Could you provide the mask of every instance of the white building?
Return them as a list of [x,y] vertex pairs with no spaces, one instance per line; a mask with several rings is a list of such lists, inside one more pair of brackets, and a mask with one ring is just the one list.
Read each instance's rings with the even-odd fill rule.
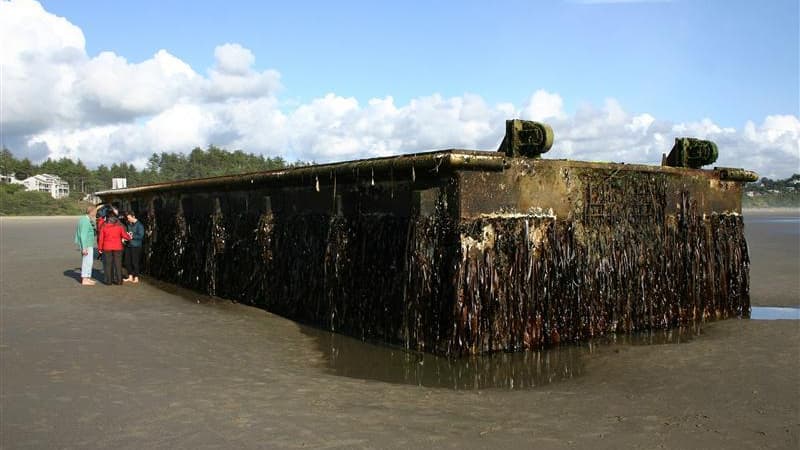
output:
[[22,181],[17,180],[14,173],[10,173],[12,174],[6,175],[0,174],[0,183],[13,184],[22,184]]
[[123,189],[127,187],[127,179],[125,178],[112,178],[112,189]]
[[52,197],[57,199],[69,196],[69,184],[57,176],[48,174],[37,174],[22,181],[28,191],[48,192]]
[[82,199],[82,201],[96,205],[98,205],[102,202],[101,198],[96,195],[92,193],[90,193],[85,195]]

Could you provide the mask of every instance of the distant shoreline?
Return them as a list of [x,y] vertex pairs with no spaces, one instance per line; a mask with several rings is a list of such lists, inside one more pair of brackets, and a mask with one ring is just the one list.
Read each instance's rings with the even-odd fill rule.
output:
[[800,215],[800,206],[798,207],[742,207],[742,214],[779,214]]

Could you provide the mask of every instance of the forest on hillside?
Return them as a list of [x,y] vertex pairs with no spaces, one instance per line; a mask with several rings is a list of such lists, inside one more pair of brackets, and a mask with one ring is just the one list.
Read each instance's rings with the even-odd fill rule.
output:
[[795,174],[785,179],[773,180],[765,177],[755,182],[747,183],[744,188],[743,206],[751,208],[778,207],[785,207],[796,208],[800,207],[800,174]]
[[240,150],[230,151],[210,145],[207,149],[196,148],[187,154],[177,153],[153,153],[148,160],[146,167],[140,170],[133,165],[125,162],[99,166],[93,169],[88,168],[81,160],[74,161],[70,158],[48,159],[38,164],[33,163],[27,158],[17,159],[9,149],[3,149],[0,153],[0,174],[6,175],[14,174],[16,178],[21,180],[33,175],[44,173],[56,175],[69,183],[71,192],[89,193],[111,189],[111,178],[126,178],[129,187],[168,181],[279,169],[303,163],[288,164],[282,157],[268,157],[246,153]]
[[70,184],[70,197],[62,199],[53,199],[48,193],[27,191],[19,184],[0,184],[0,215],[77,215],[87,205],[81,201],[87,194],[110,189],[112,184],[112,178],[126,178],[128,187],[178,180],[280,169],[305,164],[296,162],[290,164],[280,157],[268,157],[246,153],[240,150],[231,151],[211,146],[206,149],[196,148],[187,154],[177,153],[153,153],[144,168],[140,169],[129,163],[116,163],[89,168],[80,160],[74,161],[70,158],[48,159],[40,163],[33,163],[27,158],[18,158],[8,149],[0,150],[0,175],[12,175],[20,181],[32,175],[45,173],[58,176]]

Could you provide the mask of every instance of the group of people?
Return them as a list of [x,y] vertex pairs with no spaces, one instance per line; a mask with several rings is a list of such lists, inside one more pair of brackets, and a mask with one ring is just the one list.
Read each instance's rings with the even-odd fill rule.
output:
[[[81,284],[87,286],[97,284],[92,278],[93,262],[97,254],[103,261],[103,277],[106,285],[120,285],[124,282],[138,283],[139,279],[142,248],[142,241],[144,237],[144,227],[131,210],[120,214],[116,208],[110,205],[87,206],[86,214],[80,218],[76,228],[75,241],[82,254],[81,275]],[[127,273],[127,277],[123,278],[123,266]]]

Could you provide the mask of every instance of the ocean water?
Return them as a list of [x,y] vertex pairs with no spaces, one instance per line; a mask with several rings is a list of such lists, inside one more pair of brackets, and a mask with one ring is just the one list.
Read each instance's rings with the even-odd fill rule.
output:
[[744,216],[746,237],[751,260],[750,277],[750,286],[751,302],[754,307],[765,306],[777,307],[781,306],[800,307],[800,212],[787,213],[777,212],[745,211]]
[[800,308],[792,307],[753,307],[751,313],[750,320],[800,320]]

